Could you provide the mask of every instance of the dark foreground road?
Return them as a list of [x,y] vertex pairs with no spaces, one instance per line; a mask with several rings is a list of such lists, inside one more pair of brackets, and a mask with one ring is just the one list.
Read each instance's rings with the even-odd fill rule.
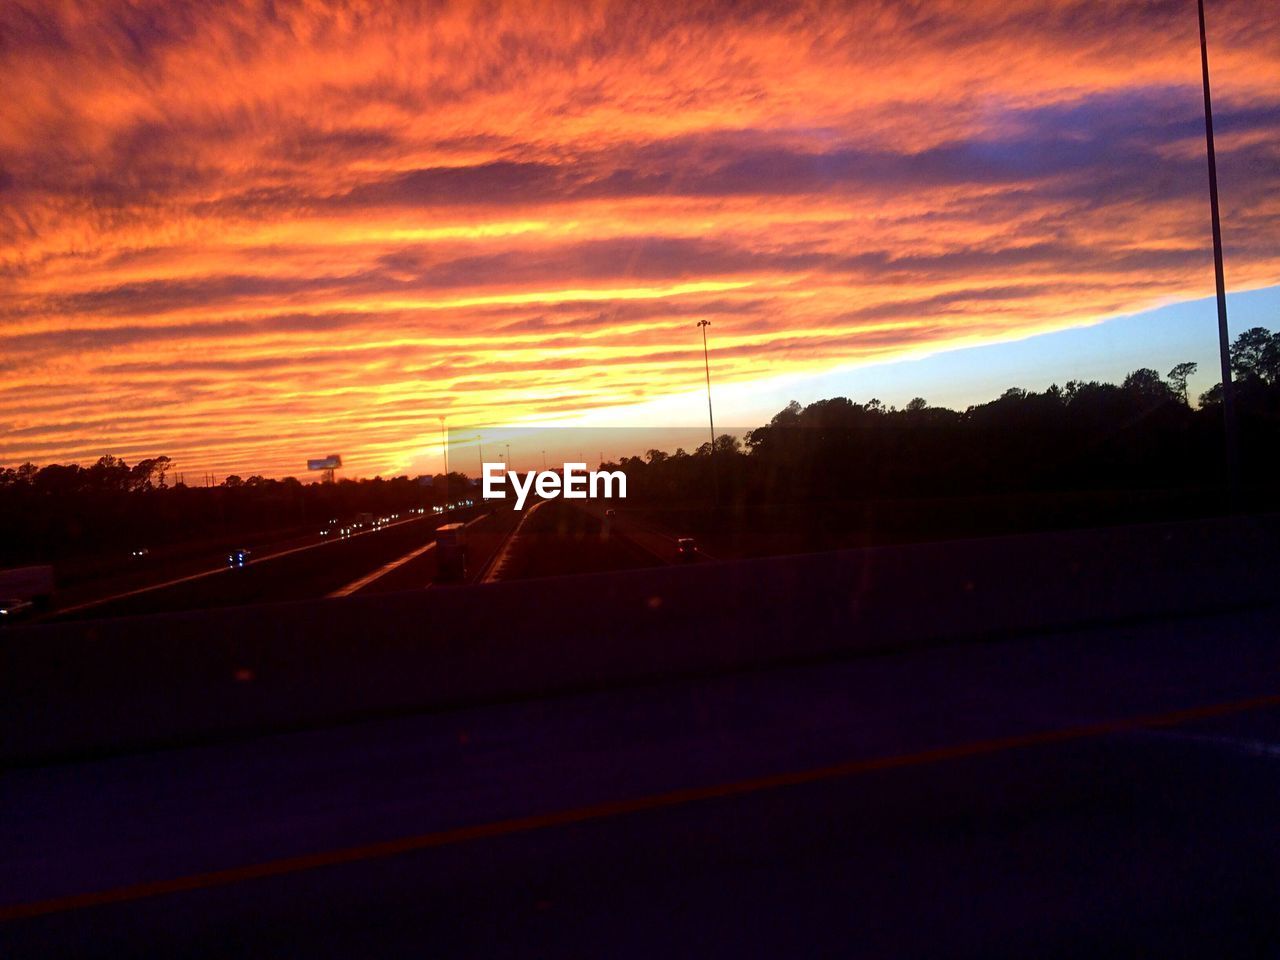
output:
[[6,957],[109,956],[1058,956],[1273,957],[1280,948],[1280,612],[1264,610],[945,648],[614,690],[11,772],[0,782],[0,955]]

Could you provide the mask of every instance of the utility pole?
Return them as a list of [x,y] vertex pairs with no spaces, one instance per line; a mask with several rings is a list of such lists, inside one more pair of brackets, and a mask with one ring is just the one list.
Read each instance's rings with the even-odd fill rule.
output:
[[704,318],[697,322],[697,326],[701,328],[704,348],[704,371],[705,371],[711,444],[710,449],[710,454],[713,483],[713,495],[718,505],[720,497],[718,474],[715,458],[715,435],[709,372],[709,358],[706,328],[710,325],[710,321]]
[[442,449],[444,476],[445,504],[447,507],[449,500],[449,475],[447,434],[445,424],[446,418],[442,414],[439,418],[442,440]]
[[697,326],[701,328],[704,348],[704,367],[706,379],[706,384],[711,441],[711,449],[714,454],[715,436],[709,370],[709,359],[706,329],[710,325],[710,321],[706,319],[698,321]]
[[1230,346],[1227,313],[1215,149],[1214,141],[1204,5],[1204,0],[1197,0],[1202,73],[1204,108],[1216,289],[1221,371],[1227,480],[1231,509],[1239,506],[1240,480],[1239,446],[1230,359]]

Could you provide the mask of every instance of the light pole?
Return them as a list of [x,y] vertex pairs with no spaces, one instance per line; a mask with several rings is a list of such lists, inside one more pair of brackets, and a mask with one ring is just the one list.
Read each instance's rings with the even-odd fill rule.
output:
[[706,382],[711,445],[709,453],[711,461],[711,468],[713,483],[713,495],[715,503],[719,504],[720,496],[718,473],[715,457],[715,435],[709,372],[709,359],[706,328],[710,326],[710,321],[705,318],[697,322],[697,326],[701,328],[704,348],[704,367]]
[[706,329],[710,325],[710,321],[706,319],[698,321],[697,326],[701,328],[704,348],[704,366],[706,382],[711,441],[711,452],[714,453],[715,436],[709,373],[709,359]]
[[1197,0],[1198,13],[1207,154],[1209,181],[1221,368],[1225,445],[1228,489],[1232,507],[1237,506],[1240,486],[1238,439],[1231,368],[1217,179],[1204,6],[1204,0]]
[[444,504],[447,509],[449,502],[449,477],[448,458],[447,435],[445,423],[446,419],[444,415],[438,417],[440,424],[442,443],[442,450],[444,477]]

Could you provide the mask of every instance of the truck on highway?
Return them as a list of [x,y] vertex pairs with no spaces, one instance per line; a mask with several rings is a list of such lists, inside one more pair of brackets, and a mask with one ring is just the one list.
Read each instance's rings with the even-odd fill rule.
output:
[[464,581],[466,574],[466,525],[462,523],[442,524],[436,531],[437,582],[447,583]]
[[33,565],[0,570],[0,612],[0,618],[6,620],[23,616],[34,610],[47,609],[52,605],[54,593],[54,571],[51,565]]

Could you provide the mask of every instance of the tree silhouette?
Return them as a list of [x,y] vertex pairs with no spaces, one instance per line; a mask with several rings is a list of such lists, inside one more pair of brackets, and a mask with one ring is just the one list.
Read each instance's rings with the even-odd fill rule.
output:
[[1156,371],[1149,368],[1140,368],[1127,375],[1122,384],[1121,389],[1139,400],[1146,406],[1155,406],[1173,399],[1173,392]]
[[736,453],[740,451],[742,445],[738,438],[727,434],[721,434],[716,438],[715,451],[717,454],[724,453]]
[[[916,397],[901,410],[842,397],[788,405],[740,440],[724,433],[692,454],[683,449],[620,458],[630,497],[674,510],[698,504],[703,511],[717,483],[724,497],[708,515],[743,509],[748,505],[807,505],[801,532],[822,542],[847,504],[857,504],[849,515],[874,525],[886,503],[937,504],[933,521],[919,520],[919,535],[937,534],[943,514],[960,524],[971,505],[959,498],[984,498],[1012,524],[1029,497],[1061,505],[1084,493],[1103,502],[1162,502],[1172,488],[1203,494],[1222,482],[1221,384],[1202,393],[1199,408],[1188,405],[1188,382],[1196,367],[1190,362],[1175,365],[1164,380],[1148,367],[1132,371],[1120,384],[1073,380],[1038,392],[1014,386],[997,398],[960,411],[931,406]],[[366,511],[379,514],[445,502],[446,478],[405,477],[320,484],[231,474],[218,486],[165,485],[168,457],[146,458],[131,466],[107,454],[90,465],[28,463],[0,469],[0,559],[15,563],[98,553],[116,557],[123,543],[157,545],[223,537],[235,539],[286,528],[312,532],[332,519]],[[1280,337],[1256,327],[1236,337],[1231,358],[1240,380],[1237,398],[1246,486],[1269,492],[1280,469]],[[465,475],[452,473],[446,488],[454,497],[471,489]]]
[[1174,366],[1167,375],[1170,385],[1182,397],[1184,404],[1189,405],[1188,386],[1188,380],[1197,370],[1198,364],[1194,362],[1183,362]]
[[1239,334],[1230,349],[1230,361],[1233,374],[1241,380],[1257,379],[1269,385],[1277,383],[1280,378],[1280,334],[1274,334],[1261,327],[1253,327]]
[[1216,383],[1199,395],[1198,400],[1199,407],[1203,409],[1212,408],[1216,408],[1222,404],[1223,389],[1221,383]]

